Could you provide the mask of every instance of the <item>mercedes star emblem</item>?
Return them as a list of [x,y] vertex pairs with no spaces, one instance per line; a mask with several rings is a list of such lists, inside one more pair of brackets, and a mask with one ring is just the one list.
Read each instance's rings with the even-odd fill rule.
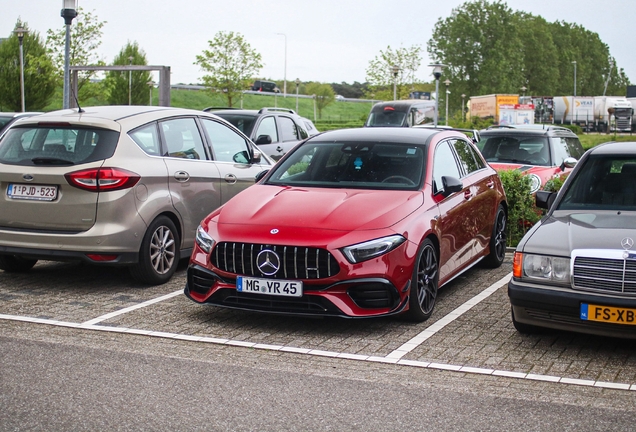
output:
[[622,246],[624,250],[629,250],[633,247],[634,243],[634,241],[632,238],[626,237],[621,240],[621,246]]
[[256,263],[258,268],[263,275],[270,276],[276,274],[280,267],[280,259],[278,255],[273,251],[268,249],[264,249],[257,255],[256,259]]

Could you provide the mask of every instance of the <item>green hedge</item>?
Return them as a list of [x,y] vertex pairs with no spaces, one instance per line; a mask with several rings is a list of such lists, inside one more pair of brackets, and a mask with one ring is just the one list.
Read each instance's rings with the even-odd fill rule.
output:
[[508,246],[512,247],[516,246],[528,229],[541,218],[541,213],[535,206],[534,201],[534,197],[531,193],[530,177],[525,175],[518,170],[505,170],[498,173],[503,185],[506,194],[508,205]]

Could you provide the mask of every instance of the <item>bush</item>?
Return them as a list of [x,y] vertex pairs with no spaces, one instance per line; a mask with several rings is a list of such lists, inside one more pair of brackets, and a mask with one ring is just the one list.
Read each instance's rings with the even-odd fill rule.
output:
[[508,205],[508,245],[512,247],[516,246],[528,229],[541,218],[534,204],[534,198],[531,192],[530,177],[523,175],[523,173],[517,170],[505,170],[498,173],[501,179],[506,194]]

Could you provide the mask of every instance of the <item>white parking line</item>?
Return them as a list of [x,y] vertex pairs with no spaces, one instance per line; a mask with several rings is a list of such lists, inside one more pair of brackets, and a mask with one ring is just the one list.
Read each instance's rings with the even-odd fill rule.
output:
[[338,358],[346,360],[394,364],[411,367],[435,369],[467,374],[486,375],[508,378],[550,382],[561,384],[581,386],[590,386],[618,390],[636,391],[636,384],[619,383],[569,378],[527,373],[487,369],[467,366],[399,359],[394,357],[367,356],[356,354],[341,353],[312,349],[253,343],[244,341],[238,341],[219,338],[192,336],[174,333],[125,328],[83,323],[76,323],[47,319],[0,314],[0,320],[6,320],[75,328],[85,330],[112,332],[141,335],[160,338],[226,345],[271,351],[278,351],[304,355]]
[[121,309],[117,311],[109,313],[85,322],[81,325],[92,325],[126,313],[172,298],[178,295],[183,293],[183,289],[181,289],[166,295],[144,302],[140,303],[136,305]]
[[439,320],[434,323],[419,334],[389,354],[387,357],[392,358],[400,359],[404,356],[409,353],[449,324],[491,295],[510,280],[512,273],[510,273],[493,284]]

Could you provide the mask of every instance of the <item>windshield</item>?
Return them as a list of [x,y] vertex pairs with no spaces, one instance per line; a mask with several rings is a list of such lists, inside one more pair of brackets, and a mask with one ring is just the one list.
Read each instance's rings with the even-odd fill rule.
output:
[[0,142],[0,162],[7,164],[20,165],[72,165],[106,159],[113,155],[119,136],[118,132],[109,130],[66,127],[44,127],[37,125],[10,128]]
[[213,113],[229,122],[237,128],[246,135],[250,137],[257,117],[249,115],[245,115],[224,113]]
[[382,108],[374,108],[370,114],[366,124],[367,127],[384,127],[389,126],[391,127],[404,126],[407,112],[398,111],[389,106]]
[[551,156],[549,149],[548,138],[541,136],[534,137],[514,136],[482,136],[477,146],[486,160],[495,163],[512,163],[528,165],[547,166],[552,166]]
[[296,149],[290,156],[274,168],[266,183],[273,185],[376,189],[411,190],[419,189],[424,173],[424,147],[412,144],[352,142],[315,142],[309,141]]
[[558,210],[636,210],[636,157],[623,157],[616,155],[610,156],[592,156],[579,168],[559,205]]

